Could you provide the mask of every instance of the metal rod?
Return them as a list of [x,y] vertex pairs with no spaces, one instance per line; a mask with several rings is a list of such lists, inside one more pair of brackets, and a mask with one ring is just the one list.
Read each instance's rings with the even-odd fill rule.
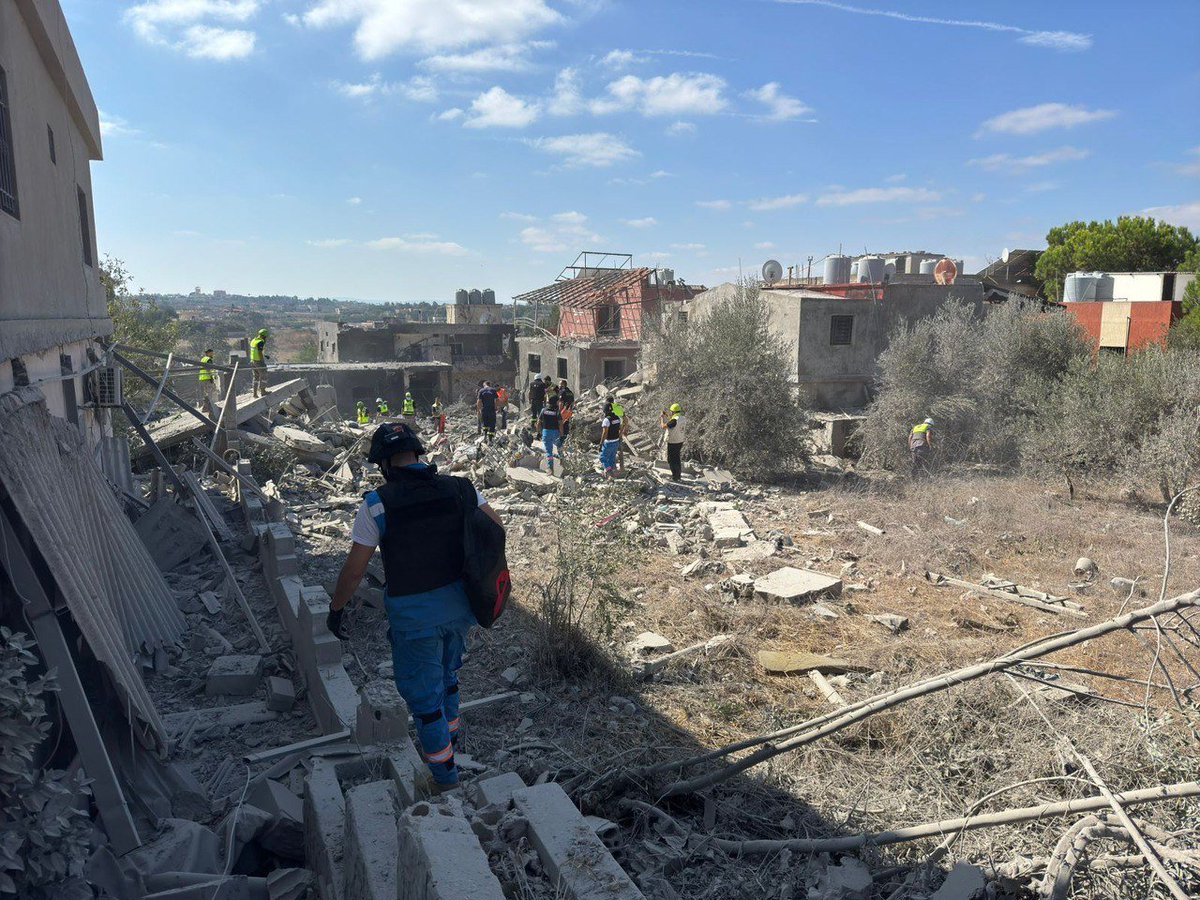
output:
[[182,480],[152,438],[134,409],[127,401],[121,407],[127,418],[152,454],[164,476],[168,477],[174,485],[179,496],[186,495],[187,489]]
[[[231,399],[236,397],[235,391],[236,381],[240,359],[235,364],[229,380],[229,385],[226,391],[226,395],[219,414],[212,440],[209,447],[210,454],[215,456],[215,448],[229,408]],[[202,468],[201,475],[207,475],[207,461]]]
[[[166,354],[156,351],[152,351],[121,344],[121,350],[126,353],[148,356],[162,359],[166,359],[171,354]],[[201,361],[181,356],[177,356],[176,361],[199,367],[206,367]],[[207,368],[228,372],[233,371],[233,367],[225,366],[215,363],[207,364]]]
[[147,423],[152,415],[157,404],[161,396],[166,383],[169,376],[172,363],[172,355],[169,353],[158,388],[152,401],[149,405],[144,415],[143,424]]
[[[164,384],[161,391],[184,410],[208,426],[215,428],[216,424],[213,420],[199,412]],[[158,383],[148,374],[114,350],[111,355],[123,366],[128,369],[151,385],[157,387]]]

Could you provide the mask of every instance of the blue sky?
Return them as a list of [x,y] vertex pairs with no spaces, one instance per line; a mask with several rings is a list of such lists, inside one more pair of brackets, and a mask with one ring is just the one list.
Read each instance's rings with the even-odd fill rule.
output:
[[148,291],[204,289],[394,300],[451,300],[456,287],[493,287],[502,298],[547,283],[583,248],[631,252],[638,264],[671,266],[690,283],[718,283],[773,257],[788,265],[839,250],[927,249],[965,258],[970,272],[1008,247],[1042,246],[1047,227],[1074,218],[1104,218],[1147,210],[1200,232],[1200,2],[963,2],[936,0],[685,2],[558,0],[62,0],[105,125],[105,160],[92,166],[101,250],[123,259]]

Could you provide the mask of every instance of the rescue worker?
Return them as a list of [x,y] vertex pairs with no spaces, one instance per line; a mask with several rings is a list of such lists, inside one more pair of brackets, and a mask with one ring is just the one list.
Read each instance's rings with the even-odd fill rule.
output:
[[445,416],[443,412],[443,408],[439,398],[435,398],[431,408],[431,412],[436,424],[438,434],[445,434]]
[[357,421],[360,426],[364,426],[370,424],[370,415],[368,410],[364,401],[360,400],[356,404],[356,415]]
[[201,357],[198,378],[201,400],[209,413],[213,410],[215,390],[214,370],[208,367],[214,364],[212,348],[207,348]]
[[[475,621],[462,580],[464,564],[464,512],[457,478],[438,474],[436,467],[419,460],[426,451],[415,431],[407,424],[400,422],[381,425],[373,435],[368,460],[380,466],[386,483],[365,495],[351,532],[352,546],[337,581],[327,620],[329,631],[344,641],[348,636],[344,628],[345,609],[358,587],[378,545],[386,578],[385,601],[395,683],[414,719],[423,756],[440,791],[455,789],[459,780],[454,758],[460,724],[459,672],[468,631]],[[501,521],[478,490],[474,492],[479,509],[495,522]]]
[[[614,396],[610,395],[609,399],[611,402],[613,413],[621,422],[619,433],[619,438],[623,438],[627,432],[628,421],[624,407],[616,400]],[[622,471],[624,470],[624,461],[623,446],[622,442],[618,439],[617,450],[617,468]]]
[[402,412],[403,416],[408,417],[415,417],[416,413],[414,400],[411,392],[406,391],[403,403]]
[[685,431],[681,404],[675,403],[661,413],[661,425],[666,433],[667,447],[667,458],[673,481],[680,482],[682,471],[682,449]]
[[539,416],[539,424],[549,474],[554,475],[554,462],[556,448],[559,452],[561,457],[561,417],[558,402],[555,397],[550,397]]
[[377,397],[376,400],[376,413],[377,417],[381,418],[388,415],[390,411],[388,404],[383,398]]
[[509,395],[507,389],[502,385],[497,387],[496,391],[499,408],[501,428],[507,429],[508,425],[508,411]]
[[908,444],[912,461],[912,471],[914,476],[928,473],[929,459],[932,452],[932,428],[935,423],[933,419],[927,417],[923,422],[913,426],[909,436]]
[[600,453],[600,462],[606,478],[613,478],[617,468],[617,456],[621,438],[622,420],[615,412],[613,402],[610,400],[605,402],[604,417],[601,422],[602,438]]
[[575,395],[568,385],[567,379],[561,378],[558,388],[560,410],[563,422],[562,435],[563,442],[568,437],[570,430],[570,421],[574,414]]
[[489,381],[484,381],[482,386],[478,393],[476,406],[477,416],[486,442],[490,443],[494,436],[496,427],[498,394]]
[[257,333],[256,337],[250,341],[250,359],[253,381],[253,397],[265,396],[267,383],[266,360],[270,358],[264,351],[269,334],[267,328],[262,328]]
[[542,379],[535,378],[529,388],[529,397],[532,422],[532,427],[535,431],[538,427],[541,410],[545,403],[546,395],[546,386]]

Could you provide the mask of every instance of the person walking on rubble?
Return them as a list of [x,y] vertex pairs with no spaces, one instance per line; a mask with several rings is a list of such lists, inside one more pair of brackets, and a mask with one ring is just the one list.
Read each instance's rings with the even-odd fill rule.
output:
[[614,410],[614,405],[611,399],[605,402],[604,417],[601,422],[602,438],[600,453],[600,462],[606,478],[613,478],[617,469],[617,458],[622,432],[622,421],[620,417]]
[[535,431],[538,427],[539,417],[546,398],[546,386],[541,378],[535,378],[529,388],[529,396],[532,426]]
[[356,416],[357,422],[360,426],[364,426],[370,424],[370,414],[364,401],[360,400],[356,402]]
[[915,477],[928,473],[933,446],[932,441],[932,428],[936,422],[931,418],[927,418],[922,422],[912,427],[909,437],[908,444],[912,462],[912,472]]
[[497,417],[497,408],[498,394],[489,381],[484,381],[482,387],[478,393],[476,407],[479,422],[486,442],[491,443],[495,433]]
[[508,411],[509,395],[507,390],[502,384],[496,388],[497,400],[499,409],[501,428],[507,429],[508,425]]
[[415,417],[416,413],[414,398],[410,391],[406,390],[402,408],[402,415],[407,418],[411,419]]
[[545,451],[548,470],[549,474],[554,475],[554,462],[556,448],[561,457],[561,415],[557,399],[551,396],[539,416],[539,423],[543,445]]
[[673,482],[680,482],[682,473],[682,449],[685,431],[681,404],[675,403],[661,413],[661,426],[666,433],[667,447],[667,458]]
[[566,378],[561,378],[558,389],[560,410],[562,419],[562,442],[566,440],[570,432],[570,421],[574,415],[575,395],[569,386]]
[[198,380],[201,398],[204,411],[211,414],[214,409],[215,388],[214,371],[210,366],[214,365],[213,350],[208,348],[201,357]]
[[351,550],[340,573],[327,619],[329,630],[342,641],[348,637],[344,627],[345,609],[361,582],[377,546],[381,551],[386,580],[385,601],[395,683],[414,719],[423,756],[440,791],[455,789],[459,780],[454,758],[460,726],[459,672],[468,631],[476,621],[464,583],[465,494],[472,491],[479,510],[496,523],[503,524],[482,494],[465,479],[440,475],[435,467],[419,460],[426,451],[415,431],[405,423],[386,423],[373,434],[368,460],[381,468],[386,483],[365,495],[353,526]]
[[267,383],[266,360],[270,358],[265,352],[266,343],[269,335],[268,329],[262,328],[257,333],[256,337],[250,341],[250,360],[252,373],[253,397],[265,396]]

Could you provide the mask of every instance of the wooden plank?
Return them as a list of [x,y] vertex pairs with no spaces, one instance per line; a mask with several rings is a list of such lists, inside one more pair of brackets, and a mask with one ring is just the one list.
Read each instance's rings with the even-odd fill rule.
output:
[[982,595],[1009,602],[1017,603],[1049,612],[1081,618],[1087,618],[1086,613],[1066,606],[1060,606],[1043,602],[1012,593],[988,588],[981,585],[932,572],[925,572],[927,580],[936,585],[943,583],[961,587]]
[[236,538],[231,529],[217,510],[200,483],[197,475],[193,472],[188,471],[183,473],[182,477],[189,489],[196,505],[220,538],[226,541],[232,541]]

